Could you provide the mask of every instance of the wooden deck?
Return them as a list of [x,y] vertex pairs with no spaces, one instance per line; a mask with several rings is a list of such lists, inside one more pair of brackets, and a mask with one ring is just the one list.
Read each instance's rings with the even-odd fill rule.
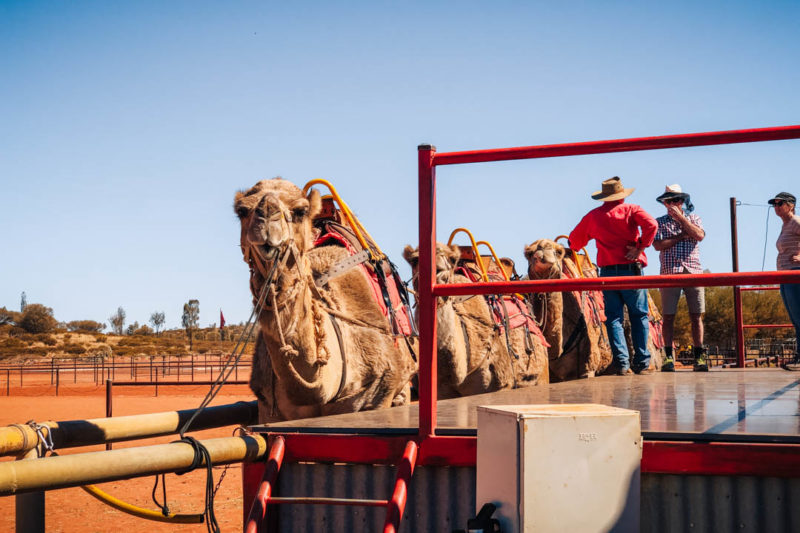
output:
[[[475,435],[477,430],[476,405],[596,403],[640,411],[642,430],[646,439],[800,443],[800,374],[778,369],[715,369],[707,373],[696,373],[689,370],[645,376],[607,376],[439,401],[437,435]],[[254,431],[347,434],[414,434],[418,427],[418,406],[414,403],[403,407],[276,423],[253,427]]]

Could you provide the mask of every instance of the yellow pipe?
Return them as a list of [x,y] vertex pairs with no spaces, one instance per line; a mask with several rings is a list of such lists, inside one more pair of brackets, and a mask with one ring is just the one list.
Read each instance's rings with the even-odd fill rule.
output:
[[[338,204],[348,223],[355,234],[359,242],[365,250],[377,252],[377,259],[381,259],[385,256],[378,246],[363,226],[357,219],[347,205],[341,198],[331,183],[324,179],[311,179],[303,188],[303,195],[307,194],[308,190],[314,185],[323,185],[328,188],[333,198]],[[364,238],[363,234],[366,234],[368,239],[373,243],[373,247],[369,245],[368,241]]]
[[204,514],[178,514],[170,513],[166,515],[159,511],[155,511],[135,506],[120,500],[106,493],[94,485],[88,485],[80,487],[86,492],[102,502],[122,512],[141,518],[153,521],[184,524],[195,523],[203,523],[204,519]]
[[[178,471],[188,468],[193,464],[195,453],[191,445],[183,442],[68,455],[50,456],[34,460],[0,462],[0,496],[73,487]],[[237,437],[215,438],[201,441],[209,453],[213,465],[255,461],[264,457],[267,452],[267,442],[260,434]]]
[[[580,277],[585,278],[582,267],[576,252],[570,248],[572,258],[576,265],[579,271]],[[585,247],[584,246],[581,250],[593,271],[595,268]],[[568,239],[568,235],[561,235],[555,238],[556,243],[560,239],[564,238]]]
[[488,276],[486,268],[483,263],[478,250],[477,245],[473,236],[469,230],[465,228],[457,228],[452,231],[446,245],[450,246],[454,238],[457,233],[462,232],[467,234],[470,240],[472,248],[476,258],[477,263],[481,272],[482,278],[484,282],[488,282]]
[[[489,250],[496,264],[500,270],[506,282],[507,281],[511,281],[502,263],[495,252],[492,246],[489,242],[485,241],[479,241],[475,244],[486,246]],[[514,295],[521,300],[524,300],[524,296],[518,293],[514,293]]]

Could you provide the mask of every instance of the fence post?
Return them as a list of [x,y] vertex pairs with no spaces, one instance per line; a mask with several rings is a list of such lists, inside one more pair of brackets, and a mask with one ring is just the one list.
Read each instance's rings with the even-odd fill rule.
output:
[[[31,492],[33,493],[19,494],[15,495],[15,511],[16,533],[45,533],[45,492]],[[38,453],[36,448],[27,452],[22,460],[34,460],[38,458]]]
[[155,379],[155,396],[158,397],[158,373],[156,370]]
[[51,359],[51,385],[53,385],[54,381],[54,374],[55,362],[55,358]]
[[194,382],[194,354],[191,354],[191,381]]
[[7,369],[7,396],[10,396],[10,369]]
[[[743,332],[743,321],[741,289],[739,286],[733,286],[735,323],[737,364],[737,368],[745,368],[745,344]],[[731,234],[732,260],[732,272],[739,272],[738,244],[737,209],[737,202],[735,197],[730,197],[730,204]]]
[[[107,379],[105,383],[106,383],[106,412],[105,414],[106,418],[111,418],[113,411],[113,379]],[[106,442],[106,450],[112,450],[112,445],[110,442]]]
[[59,391],[60,373],[60,367],[56,367],[55,373],[55,377],[56,395],[57,396],[59,395]]

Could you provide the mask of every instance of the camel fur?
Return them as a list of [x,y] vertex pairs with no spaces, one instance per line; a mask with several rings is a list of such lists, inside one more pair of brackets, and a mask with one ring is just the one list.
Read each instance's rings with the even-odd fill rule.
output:
[[[486,299],[479,296],[441,298],[437,303],[437,352],[438,398],[443,399],[489,392],[521,386],[548,382],[546,349],[539,338],[531,334],[533,349],[526,351],[522,328],[510,332],[513,350],[521,357],[517,361],[509,352],[504,333],[496,324],[490,307]],[[454,270],[462,254],[458,246],[447,246],[437,242],[436,251],[436,283],[471,283],[470,279]],[[407,246],[403,254],[416,276],[418,264],[418,249]]]
[[[247,191],[240,191],[235,195],[234,209],[241,223],[241,245],[245,260],[250,264],[251,276],[250,285],[255,305],[263,292],[266,276],[275,268],[274,283],[258,314],[259,331],[249,385],[259,400],[259,418],[261,422],[302,418],[380,408],[407,403],[410,395],[410,380],[417,370],[407,343],[393,338],[388,321],[373,298],[366,276],[360,268],[353,268],[317,288],[313,278],[327,272],[330,267],[349,255],[344,248],[336,246],[313,247],[314,237],[313,218],[321,209],[320,195],[314,188],[305,197],[300,189],[285,179],[261,180]],[[334,321],[340,327],[342,350]]]

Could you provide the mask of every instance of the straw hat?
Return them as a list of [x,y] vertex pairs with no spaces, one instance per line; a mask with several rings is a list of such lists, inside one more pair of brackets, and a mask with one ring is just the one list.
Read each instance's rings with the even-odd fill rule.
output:
[[687,193],[682,192],[682,187],[678,184],[673,184],[665,187],[665,192],[655,199],[661,203],[668,199],[679,198],[684,200],[684,201],[688,200],[689,196]]
[[624,188],[619,177],[615,176],[602,182],[602,190],[593,192],[592,198],[596,200],[600,200],[605,202],[617,200],[627,197],[634,192],[635,188]]

